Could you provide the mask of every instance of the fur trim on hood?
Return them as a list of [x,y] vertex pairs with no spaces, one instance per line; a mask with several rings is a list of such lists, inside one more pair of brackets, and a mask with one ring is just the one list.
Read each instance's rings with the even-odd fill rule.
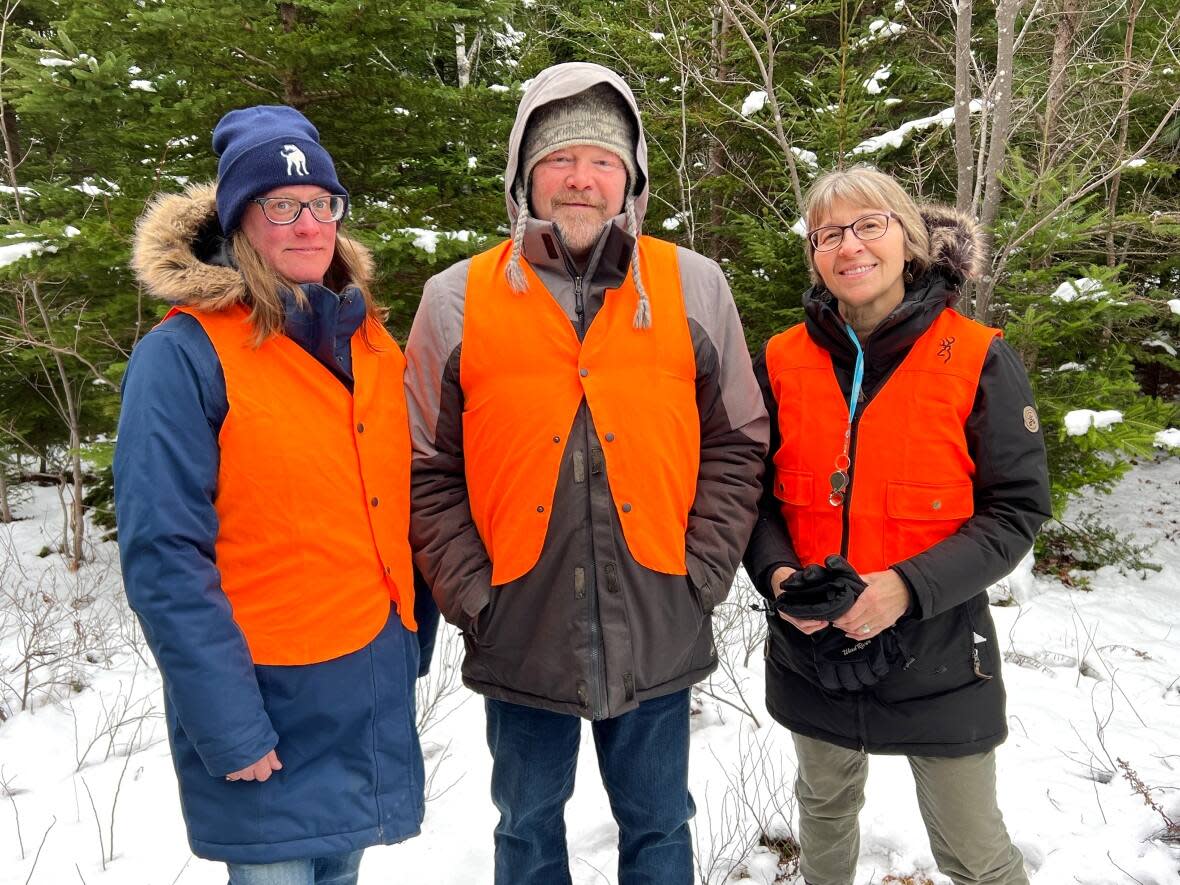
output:
[[[182,194],[161,194],[151,201],[137,222],[131,265],[140,283],[149,294],[170,304],[181,305],[212,312],[246,301],[244,279],[234,267],[211,263],[206,259],[214,253],[222,235],[217,216],[215,184],[189,185]],[[370,252],[357,241],[347,240],[359,257],[361,279],[353,281],[366,286],[372,281],[374,267]]]
[[981,227],[974,218],[948,205],[930,203],[919,206],[930,240],[931,268],[941,270],[957,287],[967,280],[979,277],[984,269],[986,253],[986,243]]

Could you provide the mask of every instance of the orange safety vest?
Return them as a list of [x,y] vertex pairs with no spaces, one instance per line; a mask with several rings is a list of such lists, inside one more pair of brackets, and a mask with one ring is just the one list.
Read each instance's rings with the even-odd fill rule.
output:
[[215,504],[219,525],[215,548],[222,585],[256,664],[285,665],[319,663],[360,649],[375,637],[386,621],[392,599],[406,628],[414,631],[412,559],[408,540],[410,440],[403,380],[405,360],[398,346],[378,321],[370,318],[352,337],[354,393],[286,335],[274,335],[256,347],[247,309],[239,305],[215,313],[173,307],[164,322],[180,311],[199,321],[217,353],[224,374],[229,408],[218,438],[220,457]]
[[923,551],[955,532],[974,512],[974,463],[968,451],[964,427],[973,406],[984,360],[993,339],[1002,332],[971,321],[947,307],[915,344],[873,399],[858,412],[848,495],[840,506],[828,502],[836,458],[843,450],[849,405],[837,381],[830,354],[814,342],[800,324],[770,339],[766,355],[768,375],[776,403],[782,444],[774,456],[774,487],[795,550],[803,565],[822,562],[826,556],[846,549],[846,558],[861,574],[881,570]]
[[528,572],[538,561],[548,526],[562,456],[582,398],[586,399],[605,459],[607,479],[628,548],[634,560],[654,571],[686,575],[685,542],[688,515],[695,496],[700,450],[700,426],[695,394],[696,362],[683,299],[675,245],[643,236],[639,239],[640,267],[652,307],[652,328],[634,329],[632,322],[638,295],[630,273],[620,288],[606,291],[604,303],[580,343],[571,322],[526,261],[522,262],[529,288],[522,294],[510,289],[503,273],[512,248],[509,241],[472,258],[468,276],[459,377],[464,396],[463,433],[467,484],[472,516],[493,565],[492,584],[503,585]]

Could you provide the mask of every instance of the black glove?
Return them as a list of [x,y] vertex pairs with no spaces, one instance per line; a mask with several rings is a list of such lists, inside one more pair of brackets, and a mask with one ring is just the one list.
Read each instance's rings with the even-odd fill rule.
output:
[[827,557],[823,566],[813,564],[792,573],[780,586],[783,591],[776,598],[773,605],[775,610],[797,619],[831,621],[839,617],[851,608],[866,585],[855,570],[843,557],[834,554]]
[[812,636],[814,659],[821,686],[832,691],[858,691],[876,684],[893,669],[907,667],[908,663],[896,629],[891,627],[871,639],[850,639],[838,628],[830,626]]

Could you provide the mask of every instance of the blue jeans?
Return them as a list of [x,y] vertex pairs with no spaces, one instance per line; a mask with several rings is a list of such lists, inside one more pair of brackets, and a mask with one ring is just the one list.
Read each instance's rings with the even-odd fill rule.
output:
[[227,864],[229,875],[229,885],[356,885],[363,849],[351,853],[265,864]]
[[[618,885],[692,885],[693,855],[688,821],[696,811],[687,784],[689,737],[689,689],[643,702],[635,711],[591,723],[602,778],[619,831]],[[495,885],[570,885],[564,809],[573,791],[582,719],[487,698],[487,738],[493,758],[491,797],[501,816],[495,831]]]

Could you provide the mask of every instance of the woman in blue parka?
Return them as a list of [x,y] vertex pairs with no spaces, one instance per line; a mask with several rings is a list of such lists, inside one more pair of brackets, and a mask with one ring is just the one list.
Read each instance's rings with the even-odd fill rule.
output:
[[162,322],[136,346],[126,374],[115,462],[115,495],[125,587],[163,676],[167,723],[190,842],[195,855],[228,863],[230,885],[355,884],[364,847],[403,840],[418,833],[424,811],[423,763],[415,726],[414,686],[438,617],[427,593],[415,594],[408,539],[409,439],[402,382],[403,356],[383,326],[369,289],[372,267],[368,253],[338,230],[349,199],[312,123],[291,107],[269,106],[231,111],[212,133],[219,164],[218,183],[159,198],[149,206],[137,230],[133,263],[144,289],[172,306]]

